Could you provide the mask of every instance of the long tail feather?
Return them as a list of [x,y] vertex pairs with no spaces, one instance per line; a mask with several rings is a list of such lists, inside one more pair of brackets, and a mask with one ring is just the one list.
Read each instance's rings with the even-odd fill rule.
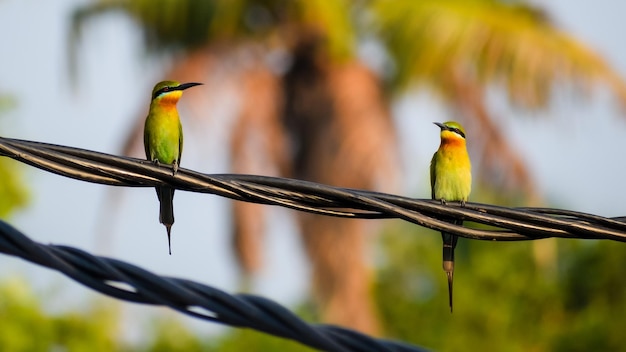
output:
[[442,233],[443,245],[443,269],[446,273],[448,279],[449,301],[450,311],[453,312],[453,286],[454,264],[454,251],[458,240],[458,236],[452,235],[448,233]]
[[450,271],[446,272],[448,280],[449,300],[450,311],[452,314],[453,310],[453,269]]
[[171,225],[165,225],[166,227],[167,232],[168,242],[169,255],[171,255]]
[[174,223],[173,202],[174,188],[168,187],[159,187],[157,190],[160,202],[160,210],[159,221],[166,227],[168,239],[169,253],[171,256],[171,228]]

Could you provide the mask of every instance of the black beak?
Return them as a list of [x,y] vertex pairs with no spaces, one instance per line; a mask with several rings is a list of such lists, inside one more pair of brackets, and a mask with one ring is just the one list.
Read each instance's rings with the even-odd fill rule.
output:
[[442,130],[446,130],[448,129],[447,126],[441,123],[437,122],[432,122],[436,125]]
[[180,86],[175,87],[175,90],[181,90],[181,91],[195,86],[202,85],[202,83],[198,83],[193,82],[189,83],[186,83],[178,85]]

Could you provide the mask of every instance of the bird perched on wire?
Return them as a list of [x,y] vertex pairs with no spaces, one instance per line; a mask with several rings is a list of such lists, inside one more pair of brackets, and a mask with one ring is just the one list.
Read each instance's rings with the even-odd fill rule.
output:
[[[434,122],[440,129],[440,147],[433,155],[430,166],[431,194],[432,199],[439,200],[444,204],[450,201],[460,201],[463,207],[470,194],[472,181],[470,161],[466,146],[465,131],[459,123],[452,121],[442,123]],[[443,247],[443,268],[447,275],[449,295],[449,302],[451,313],[453,304],[454,251],[459,237],[442,231]],[[462,220],[451,219],[450,223],[462,224]]]
[[[202,83],[181,83],[174,81],[163,81],[156,84],[152,92],[151,102],[144,128],[144,146],[147,159],[157,164],[172,165],[173,175],[177,172],[180,162],[183,146],[183,136],[182,127],[176,105],[184,90]],[[160,202],[160,210],[159,221],[166,227],[168,239],[169,254],[171,255],[171,228],[174,222],[173,205],[174,188],[166,186],[156,188],[157,196]]]

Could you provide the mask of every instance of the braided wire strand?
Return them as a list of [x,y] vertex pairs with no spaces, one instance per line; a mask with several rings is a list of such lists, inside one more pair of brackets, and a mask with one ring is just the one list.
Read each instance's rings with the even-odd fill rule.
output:
[[19,257],[28,261],[59,271],[74,280],[96,291],[115,298],[135,303],[167,306],[186,315],[213,322],[232,326],[249,328],[272,335],[293,340],[314,348],[327,351],[389,351],[414,352],[427,351],[422,348],[395,341],[374,338],[352,330],[327,324],[309,324],[302,320],[283,306],[266,298],[248,294],[231,295],[213,287],[189,280],[170,277],[163,277],[126,262],[110,258],[95,256],[76,248],[65,246],[40,244],[31,240],[19,231],[4,221],[0,221],[0,252]]
[[[542,208],[514,208],[467,202],[465,207],[452,203],[444,205],[429,199],[418,199],[376,192],[328,186],[311,182],[277,177],[231,174],[206,174],[182,168],[173,176],[170,168],[135,158],[123,157],[71,147],[0,137],[0,154],[44,170],[83,181],[116,186],[139,187],[153,187],[166,184],[181,190],[213,194],[235,200],[281,206],[301,211],[337,217],[372,219],[397,218],[439,231],[445,231],[459,236],[478,240],[505,241],[533,240],[551,237],[591,239],[605,239],[626,242],[626,223],[623,218],[607,218],[595,215],[566,210]],[[454,218],[490,226],[489,229],[466,227],[445,222],[441,218]]]
[[[603,239],[626,242],[626,216],[611,218],[568,210],[545,208],[513,208],[468,202],[464,207],[454,203],[443,204],[429,199],[417,199],[371,191],[334,187],[301,180],[253,175],[225,174],[210,175],[182,168],[173,176],[170,168],[139,159],[112,155],[78,148],[0,137],[0,156],[5,156],[53,173],[83,181],[114,186],[137,187],[151,187],[169,185],[179,190],[212,194],[240,201],[280,206],[316,214],[348,218],[375,219],[400,219],[428,228],[476,240],[505,241],[535,240],[551,237],[589,239]],[[90,288],[109,296],[136,303],[167,306],[184,314],[214,322],[239,327],[246,327],[277,336],[294,340],[318,349],[330,351],[424,351],[424,349],[399,342],[378,339],[341,327],[323,324],[308,324],[280,305],[263,297],[245,294],[230,295],[213,287],[188,280],[159,276],[136,266],[116,259],[95,256],[78,249],[65,246],[45,245],[34,242],[5,222],[0,221],[0,251],[58,271]],[[489,229],[466,227],[439,220],[453,218],[489,226]]]

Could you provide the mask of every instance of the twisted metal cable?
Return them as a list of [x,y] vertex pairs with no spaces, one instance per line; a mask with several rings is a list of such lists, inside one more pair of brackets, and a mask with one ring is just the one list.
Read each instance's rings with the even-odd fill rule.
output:
[[[156,165],[146,160],[117,156],[76,148],[0,137],[0,154],[48,171],[83,181],[118,186],[143,187],[153,187],[166,184],[181,190],[213,194],[241,201],[282,206],[302,211],[338,217],[371,219],[398,218],[439,231],[445,231],[463,237],[480,240],[503,241],[533,240],[551,237],[591,239],[607,239],[626,242],[626,223],[623,217],[609,218],[573,211],[543,208],[512,208],[468,202],[464,208],[452,202],[445,205],[433,200],[419,199],[368,191],[335,187],[300,180],[252,175],[224,174],[209,175],[182,168],[173,176],[171,168]],[[491,226],[489,229],[465,227],[440,220],[444,218],[453,218]]]
[[287,309],[272,301],[255,295],[243,294],[231,295],[212,287],[189,280],[169,277],[162,277],[133,265],[119,260],[92,255],[79,249],[65,246],[45,245],[33,241],[4,221],[0,221],[0,252],[16,256],[60,272],[92,289],[112,297],[136,303],[167,306],[184,314],[210,321],[237,327],[245,327],[276,336],[293,340],[314,348],[327,351],[395,351],[418,352],[427,351],[422,348],[395,341],[378,339],[341,327],[323,324],[308,324]]
[[[44,170],[83,181],[117,186],[152,187],[167,184],[181,190],[213,194],[241,201],[282,206],[306,212],[339,217],[372,219],[399,218],[422,226],[472,239],[505,241],[532,240],[550,237],[594,239],[607,239],[626,242],[626,217],[608,218],[574,211],[544,208],[511,208],[468,202],[464,208],[452,203],[445,206],[436,201],[411,198],[369,191],[332,187],[311,182],[282,178],[232,174],[210,175],[180,168],[175,176],[170,168],[158,166],[144,160],[115,156],[77,148],[0,137],[0,156],[6,156]],[[183,279],[162,277],[130,264],[118,260],[95,256],[75,248],[63,246],[45,245],[34,242],[6,223],[0,220],[0,252],[16,256],[59,271],[71,278],[106,295],[137,303],[168,306],[185,314],[206,320],[238,327],[246,327],[277,336],[294,340],[315,348],[331,351],[423,351],[423,349],[398,342],[376,339],[348,329],[324,324],[307,324],[285,308],[265,298],[245,294],[231,295],[209,286]],[[491,226],[491,229],[470,228],[447,223],[442,218],[454,218]]]

